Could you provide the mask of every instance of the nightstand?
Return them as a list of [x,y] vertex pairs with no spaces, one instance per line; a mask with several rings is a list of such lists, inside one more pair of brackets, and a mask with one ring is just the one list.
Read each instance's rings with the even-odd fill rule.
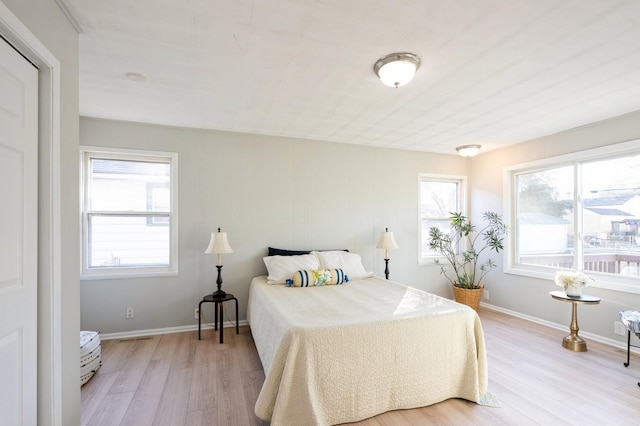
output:
[[203,303],[214,303],[215,307],[214,330],[218,330],[218,323],[220,328],[220,336],[219,343],[223,344],[223,334],[224,302],[235,300],[236,326],[236,334],[239,334],[238,313],[238,299],[232,294],[226,292],[225,296],[219,297],[214,297],[211,294],[205,295],[199,304],[198,329],[198,339],[201,340],[201,328],[202,306]]

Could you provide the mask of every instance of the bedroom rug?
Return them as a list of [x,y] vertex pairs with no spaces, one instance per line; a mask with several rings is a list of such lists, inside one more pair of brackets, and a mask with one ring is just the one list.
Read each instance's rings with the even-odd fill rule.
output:
[[494,407],[500,407],[500,405],[498,399],[494,394],[490,392],[486,392],[480,399],[478,402],[479,405]]

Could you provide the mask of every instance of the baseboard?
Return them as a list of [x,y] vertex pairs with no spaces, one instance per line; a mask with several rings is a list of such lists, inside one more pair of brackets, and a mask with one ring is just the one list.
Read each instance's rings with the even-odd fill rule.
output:
[[[562,331],[568,331],[568,325],[560,324],[544,320],[500,307],[483,302],[479,305],[484,308],[522,319]],[[580,336],[601,343],[624,350],[626,353],[627,347],[626,343],[621,342],[595,334],[580,330]],[[640,355],[640,348],[632,346],[629,352]]]
[[[100,339],[103,340],[126,339],[132,339],[156,335],[193,331],[197,331],[199,326],[193,325],[153,329],[139,330],[124,332],[110,333],[100,334]],[[201,330],[214,329],[214,323],[206,323],[201,326]],[[235,322],[227,321],[222,325],[226,328],[235,327]],[[240,320],[238,324],[240,326],[248,325],[247,320]]]

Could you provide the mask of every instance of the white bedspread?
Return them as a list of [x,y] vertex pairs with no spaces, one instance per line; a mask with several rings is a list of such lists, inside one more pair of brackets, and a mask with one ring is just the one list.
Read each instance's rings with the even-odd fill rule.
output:
[[345,285],[302,288],[266,284],[266,276],[252,279],[248,308],[248,319],[265,374],[265,380],[255,407],[256,415],[274,425],[327,425],[361,420],[391,410],[420,407],[457,397],[477,402],[487,389],[487,368],[484,339],[479,318],[474,310],[444,298],[376,277],[352,281]]

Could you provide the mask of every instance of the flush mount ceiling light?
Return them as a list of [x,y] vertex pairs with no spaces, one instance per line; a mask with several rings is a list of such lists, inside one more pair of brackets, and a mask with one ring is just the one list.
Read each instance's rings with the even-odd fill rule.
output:
[[125,78],[132,81],[137,82],[145,82],[147,81],[147,77],[143,74],[135,72],[128,72],[125,74]]
[[400,53],[392,53],[378,60],[374,65],[374,71],[383,83],[388,86],[397,88],[410,82],[413,78],[420,65],[420,59],[416,54],[402,52]]
[[472,157],[478,154],[480,149],[481,149],[481,145],[474,144],[472,145],[465,145],[457,147],[456,149],[459,154],[460,155],[464,157]]

